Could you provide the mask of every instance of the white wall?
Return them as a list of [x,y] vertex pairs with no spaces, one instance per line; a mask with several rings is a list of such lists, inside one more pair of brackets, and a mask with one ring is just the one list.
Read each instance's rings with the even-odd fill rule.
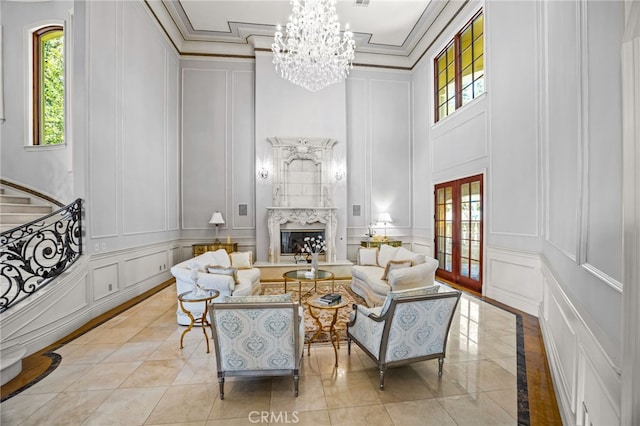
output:
[[178,73],[179,63],[176,52],[166,41],[141,2],[87,2],[86,9],[86,79],[85,101],[87,106],[86,127],[86,140],[79,134],[75,135],[84,146],[87,189],[86,197],[88,252],[93,253],[176,239],[179,233],[179,126],[178,117],[180,82]]
[[[338,140],[333,149],[334,157],[346,159],[350,142],[347,138],[347,127],[345,83],[331,85],[317,92],[310,92],[281,78],[274,68],[271,53],[257,51],[255,69],[256,74],[255,87],[255,148],[256,162],[264,161],[271,166],[271,144],[267,141],[267,137],[323,137]],[[256,252],[258,261],[267,261],[269,240],[268,236],[266,207],[272,206],[272,188],[271,179],[256,181]],[[332,197],[334,206],[338,208],[337,214],[336,253],[337,259],[346,259],[346,229],[347,223],[346,208],[347,192],[344,180],[335,184]],[[253,170],[255,177],[256,167],[254,163]],[[347,168],[347,181],[350,172]]]
[[[348,199],[347,206],[348,228],[348,258],[355,262],[357,251],[370,223],[376,222],[380,213],[388,212],[393,220],[387,229],[387,236],[410,242],[413,216],[412,203],[412,172],[411,161],[413,153],[411,129],[411,74],[405,71],[384,71],[366,68],[353,70],[346,82],[347,127],[349,144],[347,152],[347,165]],[[353,216],[353,205],[360,205],[360,216]],[[381,235],[385,232],[383,228],[377,228],[376,232]]]
[[[255,77],[253,61],[216,60],[191,58],[181,60],[182,162],[181,186],[182,190],[182,237],[194,241],[211,241],[215,236],[215,227],[208,223],[213,212],[217,210],[222,213],[225,223],[219,230],[220,239],[231,236],[233,241],[238,243],[241,250],[253,250],[255,246],[255,211],[254,120],[254,85]],[[247,215],[239,215],[239,204],[247,204]]]
[[[0,16],[3,29],[4,104],[6,121],[0,125],[1,141],[0,169],[3,177],[28,188],[34,188],[65,204],[71,203],[75,198],[73,183],[72,152],[74,141],[67,139],[64,146],[50,147],[43,146],[37,147],[30,146],[28,129],[30,101],[28,96],[30,80],[28,72],[29,38],[28,29],[51,21],[64,22],[65,29],[69,29],[69,14],[73,7],[73,1],[37,2],[10,2],[2,1],[0,5]],[[66,32],[67,49],[73,48],[70,42],[70,34]],[[39,170],[37,174],[32,170]]]

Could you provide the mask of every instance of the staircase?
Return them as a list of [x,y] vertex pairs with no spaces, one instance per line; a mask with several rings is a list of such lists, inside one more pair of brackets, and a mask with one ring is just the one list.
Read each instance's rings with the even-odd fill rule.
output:
[[38,219],[49,214],[53,211],[52,207],[48,205],[36,204],[32,203],[31,197],[23,195],[6,193],[5,188],[0,188],[0,232],[6,231]]

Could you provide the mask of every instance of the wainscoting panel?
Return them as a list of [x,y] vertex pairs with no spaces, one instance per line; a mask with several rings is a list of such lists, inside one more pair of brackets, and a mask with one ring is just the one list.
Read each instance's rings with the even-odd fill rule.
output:
[[589,425],[609,425],[620,424],[620,402],[621,394],[620,367],[616,365],[606,353],[592,331],[573,305],[549,269],[543,263],[541,267],[544,285],[543,302],[540,308],[539,320],[560,411],[564,424]]
[[486,247],[484,255],[486,267],[483,286],[485,295],[508,305],[526,312],[537,317],[542,297],[542,276],[540,270],[540,259],[537,253],[524,252],[493,247]]
[[166,250],[156,252],[147,254],[143,256],[125,260],[124,263],[124,287],[128,287],[134,285],[161,273],[165,272],[170,269],[169,261]]
[[100,267],[93,270],[93,301],[98,300],[108,295],[118,291],[118,267],[117,263]]

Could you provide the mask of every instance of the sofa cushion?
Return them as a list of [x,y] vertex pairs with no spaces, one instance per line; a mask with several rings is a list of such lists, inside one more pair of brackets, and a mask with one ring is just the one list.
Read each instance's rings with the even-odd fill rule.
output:
[[291,294],[286,292],[285,294],[267,295],[260,295],[238,296],[232,296],[226,295],[222,297],[222,302],[227,303],[287,303],[292,301]]
[[390,305],[392,300],[407,297],[428,295],[431,294],[435,294],[439,292],[440,286],[438,285],[434,285],[427,287],[422,287],[405,290],[393,291],[389,291],[386,298],[384,303],[380,312],[380,316],[385,315]]
[[239,282],[237,271],[238,272],[237,268],[231,267],[225,267],[218,265],[209,265],[207,268],[208,272],[211,274],[229,275],[233,277],[235,284],[239,284],[240,280]]
[[388,274],[390,272],[396,269],[409,268],[412,264],[411,260],[390,260],[387,264],[381,277],[382,280],[387,280]]
[[365,266],[378,266],[378,248],[368,248],[360,247],[358,253],[358,264]]
[[413,252],[403,247],[398,247],[398,248],[393,259],[397,261],[400,260],[410,260],[413,267],[418,264],[424,263],[426,258],[423,254]]
[[393,260],[398,248],[397,247],[393,247],[387,244],[381,244],[380,247],[378,257],[378,266],[385,268],[389,260]]
[[231,264],[238,269],[252,269],[252,252],[234,252],[230,254]]

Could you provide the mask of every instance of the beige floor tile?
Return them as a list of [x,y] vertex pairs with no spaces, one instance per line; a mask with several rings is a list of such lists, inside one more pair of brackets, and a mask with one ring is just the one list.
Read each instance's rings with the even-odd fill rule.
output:
[[509,414],[513,419],[517,421],[518,417],[518,409],[517,392],[513,392],[512,390],[501,390],[499,391],[495,391],[485,392],[486,396],[487,395]]
[[328,409],[329,408],[364,406],[378,404],[382,404],[377,386],[372,383],[366,372],[351,372],[347,374],[336,376],[322,376],[322,382]]
[[458,395],[463,395],[477,392],[477,387],[474,381],[469,380],[463,372],[459,374],[455,374],[455,363],[447,364],[446,360],[443,369],[443,375],[438,378],[438,368],[437,364],[426,362],[414,366],[415,372],[420,376],[427,387],[435,397],[453,396]]
[[302,412],[320,410],[328,408],[325,400],[321,376],[305,376],[300,378],[299,387],[299,395],[295,398],[293,381],[291,377],[284,376],[272,379],[272,387],[270,407],[270,412]]
[[141,325],[136,327],[125,327],[119,328],[105,329],[97,336],[90,342],[94,344],[97,343],[121,343],[119,344],[125,343],[142,330],[143,328]]
[[65,389],[65,391],[78,391],[87,390],[110,389],[117,389],[140,365],[141,361],[133,361],[135,362],[107,363],[97,364]]
[[517,380],[516,376],[493,361],[491,360],[481,360],[473,362],[459,363],[466,371],[467,376],[476,383],[478,387],[478,391],[485,391],[509,389],[515,392],[517,388]]
[[242,377],[240,378],[226,378],[224,386],[225,393],[224,400],[219,400],[217,381],[215,386],[210,386],[215,393],[215,403],[208,419],[246,418],[253,412],[258,412],[269,411],[270,407],[272,380],[271,378],[252,377]]
[[170,386],[166,391],[147,419],[147,424],[184,423],[182,422],[205,421],[211,413],[214,403],[216,397],[214,387],[209,384],[195,384],[191,385]]
[[385,407],[394,425],[399,426],[412,426],[419,424],[422,426],[455,426],[456,424],[446,411],[441,403],[436,399],[430,399],[426,400],[418,400],[385,404]]
[[215,355],[211,354],[207,357],[192,357],[188,359],[172,384],[177,385],[204,383],[217,383],[217,367]]
[[[427,385],[423,378],[416,371],[413,365],[406,365],[387,369],[384,380],[384,391],[380,391],[378,395],[382,403],[386,403],[434,398],[435,396],[433,392]],[[373,388],[379,388],[379,369],[368,370],[371,384]]]
[[146,420],[166,391],[167,387],[151,387],[147,388],[117,389],[94,411],[84,423],[86,425],[116,425],[120,426],[133,425],[142,425]]
[[191,357],[197,348],[197,345],[191,344],[185,344],[184,348],[180,349],[179,333],[175,339],[174,336],[176,334],[172,335],[158,346],[155,351],[148,356],[147,360],[181,359],[185,360]]
[[328,410],[320,410],[316,411],[294,412],[289,415],[291,419],[297,418],[296,426],[327,426],[331,425],[331,423]]
[[181,360],[159,360],[157,361],[145,361],[124,381],[120,387],[125,388],[130,388],[152,386],[169,386],[175,379],[184,366],[185,361]]
[[47,376],[43,379],[31,387],[21,393],[20,395],[38,394],[56,392],[61,392],[74,382],[83,376],[88,371],[94,368],[94,364],[64,364],[64,357],[63,359],[63,363]]
[[449,415],[453,418],[457,425],[462,426],[490,425],[494,426],[501,425],[513,425],[517,423],[509,414],[487,395],[482,393],[468,395],[442,398],[440,401]]
[[48,425],[46,426],[63,425],[79,425],[101,404],[102,404],[114,390],[90,390],[92,391],[64,392],[58,394],[28,417],[19,425],[24,426],[32,425],[37,426]]
[[90,343],[83,346],[72,352],[67,356],[62,359],[62,364],[94,364],[102,362],[107,357],[119,348],[120,344],[108,343]]
[[129,342],[156,342],[160,343],[165,341],[175,330],[175,325],[162,325],[160,326],[149,326],[144,328],[137,334],[130,339]]
[[393,422],[383,405],[370,405],[372,406],[349,407],[330,409],[329,412],[330,420],[332,425],[366,426],[382,426],[393,425]]
[[129,342],[123,344],[116,350],[103,360],[104,363],[143,361],[147,359],[157,348],[160,344],[160,342]]
[[6,400],[0,407],[0,424],[5,425],[17,425],[20,423],[51,400],[57,397],[58,393],[54,392],[55,393],[43,393],[31,395],[23,393]]

